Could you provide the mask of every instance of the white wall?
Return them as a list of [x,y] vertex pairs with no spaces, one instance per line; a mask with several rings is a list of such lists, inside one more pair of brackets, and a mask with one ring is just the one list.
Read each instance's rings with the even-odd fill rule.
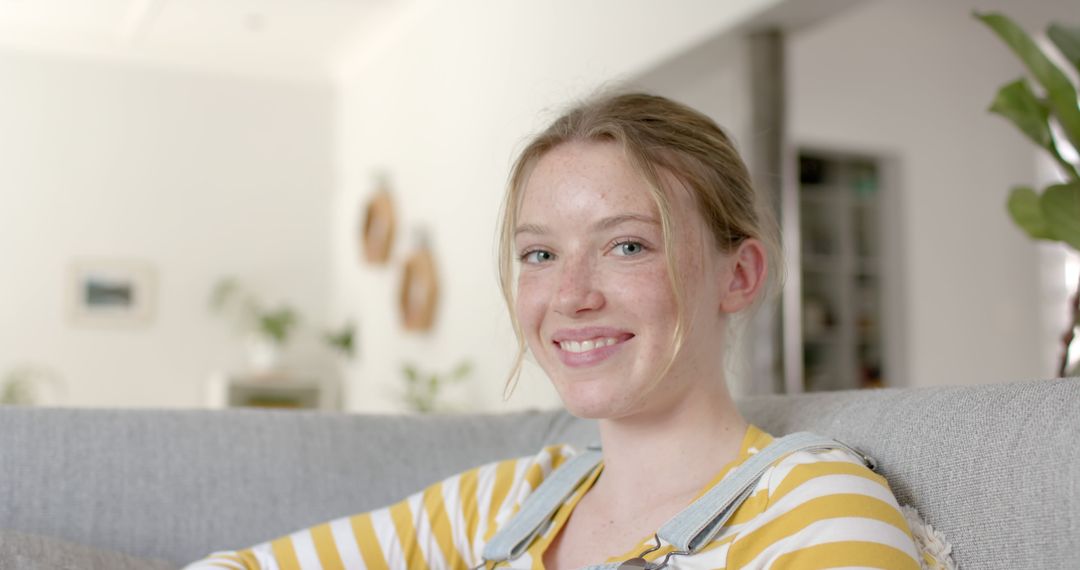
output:
[[[272,300],[288,300],[312,320],[327,317],[330,200],[333,183],[333,93],[330,85],[305,85],[153,69],[91,60],[64,60],[9,51],[0,54],[0,256],[4,276],[0,289],[0,372],[29,361],[58,371],[66,386],[65,404],[91,406],[196,406],[204,404],[204,383],[210,370],[238,365],[242,359],[240,345],[226,325],[207,313],[207,295],[216,278],[235,273]],[[155,265],[160,290],[154,321],[145,329],[76,328],[65,315],[66,272],[72,260],[82,257],[135,258]]]
[[[501,404],[502,383],[514,353],[512,334],[496,284],[493,241],[499,205],[513,152],[562,105],[612,78],[626,79],[721,32],[753,13],[777,2],[769,0],[713,1],[698,0],[679,3],[679,9],[649,0],[580,2],[497,2],[475,1],[431,4],[402,23],[394,36],[382,39],[376,52],[361,55],[356,73],[341,91],[340,191],[337,196],[334,221],[333,306],[339,313],[357,314],[360,324],[360,357],[349,373],[348,408],[367,411],[395,410],[400,406],[395,391],[401,384],[401,362],[411,359],[425,369],[446,370],[465,357],[477,365],[471,382],[454,395],[474,409],[505,409],[555,405],[558,401],[543,375],[531,366],[509,404]],[[434,332],[424,335],[402,333],[395,303],[400,263],[410,247],[411,227],[425,226],[432,236],[443,285],[442,304]],[[387,268],[373,268],[359,262],[354,235],[363,201],[374,190],[376,173],[388,172],[396,192],[403,235]]]
[[[193,406],[201,404],[207,372],[241,365],[239,340],[205,309],[207,291],[221,274],[239,274],[272,300],[289,300],[313,321],[337,321],[353,315],[360,324],[360,357],[348,371],[347,406],[364,412],[399,409],[400,363],[410,359],[426,369],[446,370],[465,357],[477,364],[473,379],[453,396],[477,410],[556,405],[557,400],[540,372],[530,368],[509,405],[500,403],[501,384],[513,353],[512,335],[495,282],[493,237],[505,176],[515,150],[565,103],[610,79],[627,79],[700,107],[727,127],[743,150],[750,145],[744,45],[718,36],[754,13],[781,4],[777,0],[686,1],[677,10],[647,0],[525,3],[472,0],[451,5],[420,2],[354,57],[353,71],[341,86],[286,83],[19,53],[0,52],[0,256],[8,277],[0,288],[0,372],[20,363],[40,363],[58,371],[66,382],[68,404],[100,406]],[[969,17],[971,3],[883,0],[864,4],[791,38],[792,134],[800,142],[889,153],[900,158],[908,363],[913,384],[998,381],[1049,374],[1035,247],[1010,224],[1003,207],[1008,185],[1035,180],[1029,145],[1004,122],[983,112],[997,86],[1020,74],[1020,67],[990,33]],[[160,288],[155,320],[144,330],[77,328],[64,314],[66,272],[71,261],[84,256],[144,259],[156,266]],[[444,289],[435,331],[424,335],[402,333],[396,309],[398,270],[418,225],[432,234]],[[376,269],[360,262],[355,240],[359,214],[379,172],[388,172],[398,199],[401,234],[390,267]],[[1039,0],[1016,15],[1029,29],[1071,14],[1067,0]],[[980,4],[1009,10],[1007,1]]]
[[1030,144],[1006,121],[985,112],[998,87],[1021,75],[1022,67],[991,31],[971,16],[972,9],[1005,11],[1030,30],[1043,30],[1049,20],[1076,21],[1075,0],[1042,0],[1018,3],[1003,1],[878,0],[867,2],[817,26],[795,34],[789,41],[791,138],[797,143],[878,152],[897,158],[901,244],[901,284],[908,377],[910,385],[963,384],[1029,379],[1051,374],[1051,363],[1045,358],[1048,326],[1042,318],[1037,246],[1012,224],[1004,208],[1009,186],[1035,182],[1035,155]]

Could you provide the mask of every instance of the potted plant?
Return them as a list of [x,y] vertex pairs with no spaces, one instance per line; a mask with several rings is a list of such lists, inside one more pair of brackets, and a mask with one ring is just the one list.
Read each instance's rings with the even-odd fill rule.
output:
[[[1065,179],[1063,183],[1051,185],[1040,192],[1028,186],[1019,186],[1012,189],[1006,206],[1014,222],[1033,239],[1061,242],[1080,252],[1080,170],[1076,151],[1080,148],[1080,109],[1076,84],[1053,60],[1052,54],[1042,48],[1010,18],[998,13],[975,13],[975,17],[983,22],[998,35],[1025,65],[1039,91],[1023,76],[1000,88],[989,110],[1008,119],[1039,148],[1048,153],[1056,162]],[[1047,30],[1047,37],[1067,65],[1080,75],[1080,27],[1051,24]],[[1058,367],[1058,376],[1077,375],[1077,368],[1068,370],[1070,348],[1076,336],[1075,331],[1080,322],[1080,283],[1070,300],[1070,323],[1062,338],[1062,352]]]
[[348,321],[340,328],[336,330],[330,329],[325,330],[322,335],[322,339],[330,350],[337,353],[346,360],[351,359],[355,356],[356,349],[355,330],[355,325],[352,321]]
[[236,278],[224,278],[217,283],[211,294],[210,307],[213,312],[232,319],[238,327],[247,334],[246,344],[251,368],[257,372],[268,372],[280,367],[282,351],[299,323],[299,315],[291,307],[284,305],[269,309],[253,294],[244,288]]
[[408,408],[415,412],[428,413],[444,408],[440,400],[440,394],[446,385],[464,380],[472,372],[472,363],[464,360],[448,373],[421,373],[413,363],[407,363],[403,365],[405,384],[404,400]]
[[41,366],[29,365],[22,365],[7,371],[0,378],[0,405],[58,405],[63,387],[59,374],[50,369]]

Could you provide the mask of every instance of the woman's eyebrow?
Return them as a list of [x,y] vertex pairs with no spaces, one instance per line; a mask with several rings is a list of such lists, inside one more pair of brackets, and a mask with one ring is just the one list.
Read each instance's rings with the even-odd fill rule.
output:
[[[592,230],[607,230],[628,222],[637,222],[660,226],[660,222],[651,216],[639,214],[621,214],[604,218],[596,222],[592,226]],[[541,235],[545,235],[549,233],[548,229],[544,226],[536,224],[526,223],[517,226],[514,236],[525,233]]]
[[628,222],[639,222],[659,226],[661,223],[651,216],[639,214],[621,214],[605,218],[593,224],[593,229],[600,230],[607,230]]
[[522,224],[518,225],[514,233],[515,236],[525,233],[528,233],[540,235],[546,235],[548,232],[546,227],[535,224]]

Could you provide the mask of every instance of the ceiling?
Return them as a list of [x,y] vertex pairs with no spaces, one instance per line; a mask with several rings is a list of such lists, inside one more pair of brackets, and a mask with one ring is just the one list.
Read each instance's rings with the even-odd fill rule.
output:
[[369,40],[395,21],[415,0],[0,0],[0,50],[9,49],[131,60],[160,65],[179,65],[228,72],[307,80],[331,79],[362,52]]

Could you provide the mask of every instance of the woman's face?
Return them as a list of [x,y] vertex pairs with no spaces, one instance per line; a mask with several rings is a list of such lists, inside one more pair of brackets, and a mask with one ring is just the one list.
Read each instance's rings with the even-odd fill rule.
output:
[[727,256],[717,253],[690,196],[674,177],[665,174],[671,211],[676,267],[682,283],[687,327],[682,350],[663,380],[659,377],[670,358],[678,311],[669,276],[658,209],[643,178],[630,166],[617,144],[600,142],[572,142],[553,148],[537,162],[524,190],[515,235],[515,252],[521,261],[515,308],[530,350],[551,379],[569,411],[583,418],[619,418],[642,412],[653,406],[669,405],[690,394],[696,382],[721,382],[724,321],[720,305],[728,269]]

